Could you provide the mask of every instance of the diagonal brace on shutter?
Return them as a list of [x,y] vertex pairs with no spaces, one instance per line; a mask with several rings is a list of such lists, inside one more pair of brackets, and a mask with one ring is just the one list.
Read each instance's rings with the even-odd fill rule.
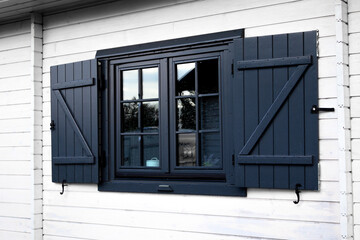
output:
[[60,105],[63,109],[66,116],[70,123],[70,125],[73,129],[76,135],[79,139],[85,152],[85,156],[61,157],[53,157],[53,162],[56,164],[64,164],[89,163],[89,164],[94,163],[95,159],[82,133],[68,107],[64,99],[59,90],[54,90],[55,95]]
[[294,88],[309,65],[309,64],[304,65],[299,65],[290,77],[271,106],[265,114],[256,128],[238,155],[248,155],[254,147],[266,129],[268,125],[273,119],[276,115],[279,110],[284,103],[290,93]]

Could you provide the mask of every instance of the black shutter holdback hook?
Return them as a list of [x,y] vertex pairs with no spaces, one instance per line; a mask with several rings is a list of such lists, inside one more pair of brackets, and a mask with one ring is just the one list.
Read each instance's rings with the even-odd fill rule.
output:
[[298,183],[297,185],[296,183],[295,189],[295,193],[297,197],[297,200],[292,202],[295,204],[298,204],[300,201],[300,195],[299,195],[301,191],[298,189],[303,186],[302,185]]
[[64,191],[64,186],[69,186],[66,184],[66,180],[63,180],[62,183],[62,192],[61,190],[60,195],[63,195]]

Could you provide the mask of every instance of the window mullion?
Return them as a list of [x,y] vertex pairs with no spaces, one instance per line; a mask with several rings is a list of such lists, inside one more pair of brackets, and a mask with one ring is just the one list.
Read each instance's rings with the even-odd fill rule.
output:
[[199,137],[199,108],[198,103],[199,105],[198,92],[198,62],[196,62],[195,65],[195,105],[196,115],[195,120],[196,118],[196,131],[195,135],[196,141],[195,139],[196,147],[196,166],[199,166],[200,158],[199,144],[200,146]]

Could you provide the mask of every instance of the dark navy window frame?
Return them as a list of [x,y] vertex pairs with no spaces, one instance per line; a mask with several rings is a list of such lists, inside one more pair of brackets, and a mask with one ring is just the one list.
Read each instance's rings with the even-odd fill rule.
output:
[[[232,126],[231,113],[232,106],[231,99],[232,92],[231,88],[233,51],[232,51],[234,39],[243,38],[244,30],[230,31],[185,38],[98,51],[96,58],[99,63],[100,77],[103,81],[101,85],[99,110],[100,116],[99,132],[101,136],[100,143],[102,155],[102,162],[100,171],[101,179],[99,186],[100,191],[142,192],[157,193],[193,194],[215,195],[246,196],[246,189],[235,186],[234,175],[234,153],[232,145],[231,126]],[[222,157],[222,169],[180,169],[173,165],[176,158],[176,147],[173,130],[174,126],[170,126],[175,119],[171,96],[174,86],[168,82],[169,74],[173,74],[175,62],[186,61],[196,61],[201,59],[219,59],[220,84],[219,91],[219,102],[221,111],[220,120],[220,125]],[[160,158],[165,159],[164,163],[159,169],[117,169],[115,164],[118,146],[116,146],[116,113],[114,109],[115,101],[115,81],[121,66],[146,66],[147,64],[158,65],[160,79],[159,83],[160,115],[159,136],[161,136],[159,143],[160,147]],[[171,174],[167,175],[165,169],[171,169]],[[228,96],[228,99],[222,96]]]

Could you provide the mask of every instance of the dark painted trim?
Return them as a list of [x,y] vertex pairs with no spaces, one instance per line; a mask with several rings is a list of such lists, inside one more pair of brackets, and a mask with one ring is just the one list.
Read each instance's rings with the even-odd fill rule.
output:
[[290,66],[293,65],[311,64],[312,60],[312,56],[310,55],[308,56],[288,57],[280,58],[266,59],[256,60],[238,61],[237,64],[237,69],[240,70],[257,68],[276,67]]
[[59,90],[63,89],[72,88],[88,86],[94,85],[95,78],[90,78],[88,79],[84,79],[71,81],[54,84],[51,86],[52,90]]
[[240,29],[236,30],[226,31],[223,32],[207,34],[175,39],[155,42],[128,46],[116,48],[100,50],[96,52],[96,58],[114,57],[118,57],[120,55],[133,54],[139,52],[143,52],[158,51],[163,50],[169,48],[174,48],[183,47],[189,45],[195,46],[194,45],[225,41],[233,40],[235,38],[242,38],[244,35],[244,29]]
[[237,163],[243,165],[274,165],[312,165],[313,163],[313,156],[284,156],[280,155],[269,156],[253,155],[247,156],[239,155],[238,158]]
[[119,180],[115,181],[107,182],[99,184],[98,191],[116,191],[121,192],[144,193],[149,193],[172,194],[186,194],[205,195],[228,196],[239,196],[246,197],[247,193],[245,188],[241,188],[221,182],[206,182],[184,181],[163,181],[145,180],[141,181],[137,180]]

